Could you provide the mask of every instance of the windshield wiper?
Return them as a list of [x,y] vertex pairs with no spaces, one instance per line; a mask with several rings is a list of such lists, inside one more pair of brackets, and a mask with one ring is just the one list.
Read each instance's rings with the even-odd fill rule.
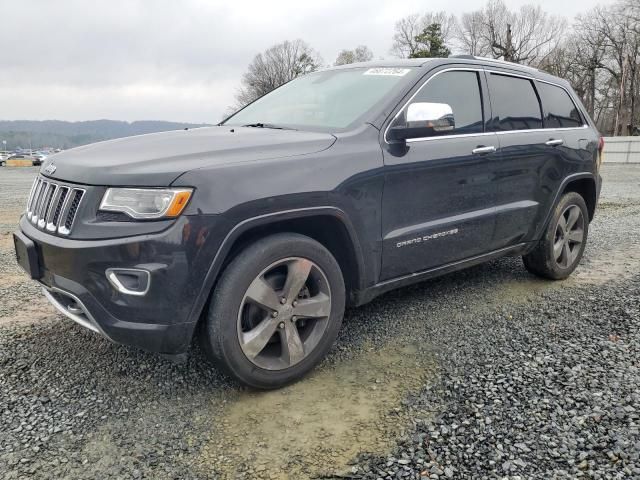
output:
[[273,124],[265,123],[257,122],[259,123],[255,123],[242,125],[244,127],[266,128],[273,129],[278,129],[295,130],[295,129],[288,127],[281,126]]

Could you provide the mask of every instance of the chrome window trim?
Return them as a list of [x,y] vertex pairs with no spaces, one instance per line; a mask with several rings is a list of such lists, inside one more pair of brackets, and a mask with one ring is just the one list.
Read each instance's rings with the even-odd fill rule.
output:
[[[507,76],[519,77],[525,79],[535,82],[540,82],[560,88],[566,92],[576,108],[581,114],[583,122],[585,121],[585,116],[575,103],[571,94],[564,86],[550,81],[538,79],[534,77],[525,74],[519,75],[515,73],[486,69],[485,72],[490,73]],[[576,127],[547,128],[537,129],[531,129],[534,130],[542,130],[546,131],[551,130],[569,130],[583,128],[588,128],[588,124],[584,122],[582,126]],[[542,109],[543,121],[544,123],[544,106],[538,92],[537,92]],[[530,130],[506,130],[505,132],[519,132],[528,131]],[[494,133],[500,133],[499,131]]]
[[[585,118],[584,112],[576,105],[570,92],[562,85],[546,80],[539,79],[525,73],[496,70],[490,68],[470,66],[472,67],[453,67],[444,69],[437,72],[426,80],[418,89],[402,106],[388,123],[384,133],[384,142],[388,145],[387,134],[392,123],[415,97],[432,79],[442,73],[453,71],[470,71],[490,73],[521,78],[536,82],[540,82],[561,88],[568,94],[571,100],[579,111],[580,111],[584,122]],[[459,138],[463,138],[494,135],[501,135],[534,132],[543,132],[566,131],[585,129],[589,128],[588,123],[584,123],[582,126],[576,127],[548,128],[517,130],[510,130],[448,135],[425,137],[421,137],[405,140],[408,143]]]
[[[485,70],[480,67],[456,67],[446,68],[437,72],[427,79],[402,106],[388,123],[384,133],[384,142],[388,145],[387,134],[391,125],[401,113],[431,80],[441,74],[452,71],[461,71],[482,72]],[[483,135],[489,132],[480,132],[473,134],[465,134],[451,135],[436,137],[421,137],[410,140],[417,141],[424,139],[449,138],[458,138],[471,135]]]
[[524,74],[526,73],[512,72],[507,72],[496,70],[489,69],[485,69],[485,72],[490,73],[507,76],[517,77],[529,80],[536,80],[535,78],[530,75]]
[[511,130],[490,132],[499,135],[504,135],[516,133],[526,133],[530,132],[535,133],[545,132],[562,131],[577,130],[589,128],[587,124],[582,126],[578,127],[549,128],[531,129],[517,130]]
[[482,132],[478,133],[464,134],[446,135],[427,137],[420,137],[406,140],[407,143],[421,142],[426,141],[441,140],[454,138],[458,138],[477,137],[495,135],[497,132]]
[[[583,123],[582,127],[563,127],[563,129],[572,129],[586,127],[590,126],[585,121],[587,117],[586,113],[582,111],[582,110],[576,103],[570,91],[563,86],[549,81],[543,80],[535,79],[535,81],[557,87],[565,91],[571,101],[578,112],[580,113]],[[543,114],[544,116],[544,111]],[[541,100],[542,103],[542,99]]]

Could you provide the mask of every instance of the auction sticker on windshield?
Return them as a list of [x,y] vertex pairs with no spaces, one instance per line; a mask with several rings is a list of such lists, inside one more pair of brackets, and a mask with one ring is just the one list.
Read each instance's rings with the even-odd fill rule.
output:
[[364,72],[364,75],[373,75],[394,76],[404,76],[411,70],[406,68],[393,68],[385,67],[383,68],[371,68]]

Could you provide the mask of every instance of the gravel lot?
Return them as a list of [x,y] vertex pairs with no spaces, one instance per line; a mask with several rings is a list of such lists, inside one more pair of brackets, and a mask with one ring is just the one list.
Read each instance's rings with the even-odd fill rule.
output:
[[526,273],[518,258],[507,258],[387,294],[364,307],[347,312],[342,333],[329,358],[308,379],[278,392],[259,393],[243,390],[207,366],[199,352],[195,351],[186,364],[175,365],[155,355],[112,344],[60,316],[41,299],[38,287],[21,273],[13,258],[11,236],[36,169],[0,169],[0,405],[0,478],[561,478],[640,478],[640,373],[638,367],[640,313],[640,165],[605,165],[604,171],[605,185],[583,262],[572,278],[563,282],[544,282]]

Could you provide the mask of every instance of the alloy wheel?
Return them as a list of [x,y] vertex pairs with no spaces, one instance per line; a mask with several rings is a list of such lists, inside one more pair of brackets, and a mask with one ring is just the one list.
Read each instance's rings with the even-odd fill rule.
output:
[[299,257],[290,257],[275,262],[262,271],[250,284],[243,298],[239,311],[237,325],[238,338],[242,351],[249,360],[258,367],[269,370],[281,370],[299,363],[311,353],[321,340],[327,327],[331,309],[331,291],[326,275],[319,266],[310,260]]
[[553,258],[560,267],[564,268],[568,268],[573,265],[581,250],[584,239],[584,217],[582,211],[578,205],[569,205],[560,216],[556,228],[555,237],[553,245]]

